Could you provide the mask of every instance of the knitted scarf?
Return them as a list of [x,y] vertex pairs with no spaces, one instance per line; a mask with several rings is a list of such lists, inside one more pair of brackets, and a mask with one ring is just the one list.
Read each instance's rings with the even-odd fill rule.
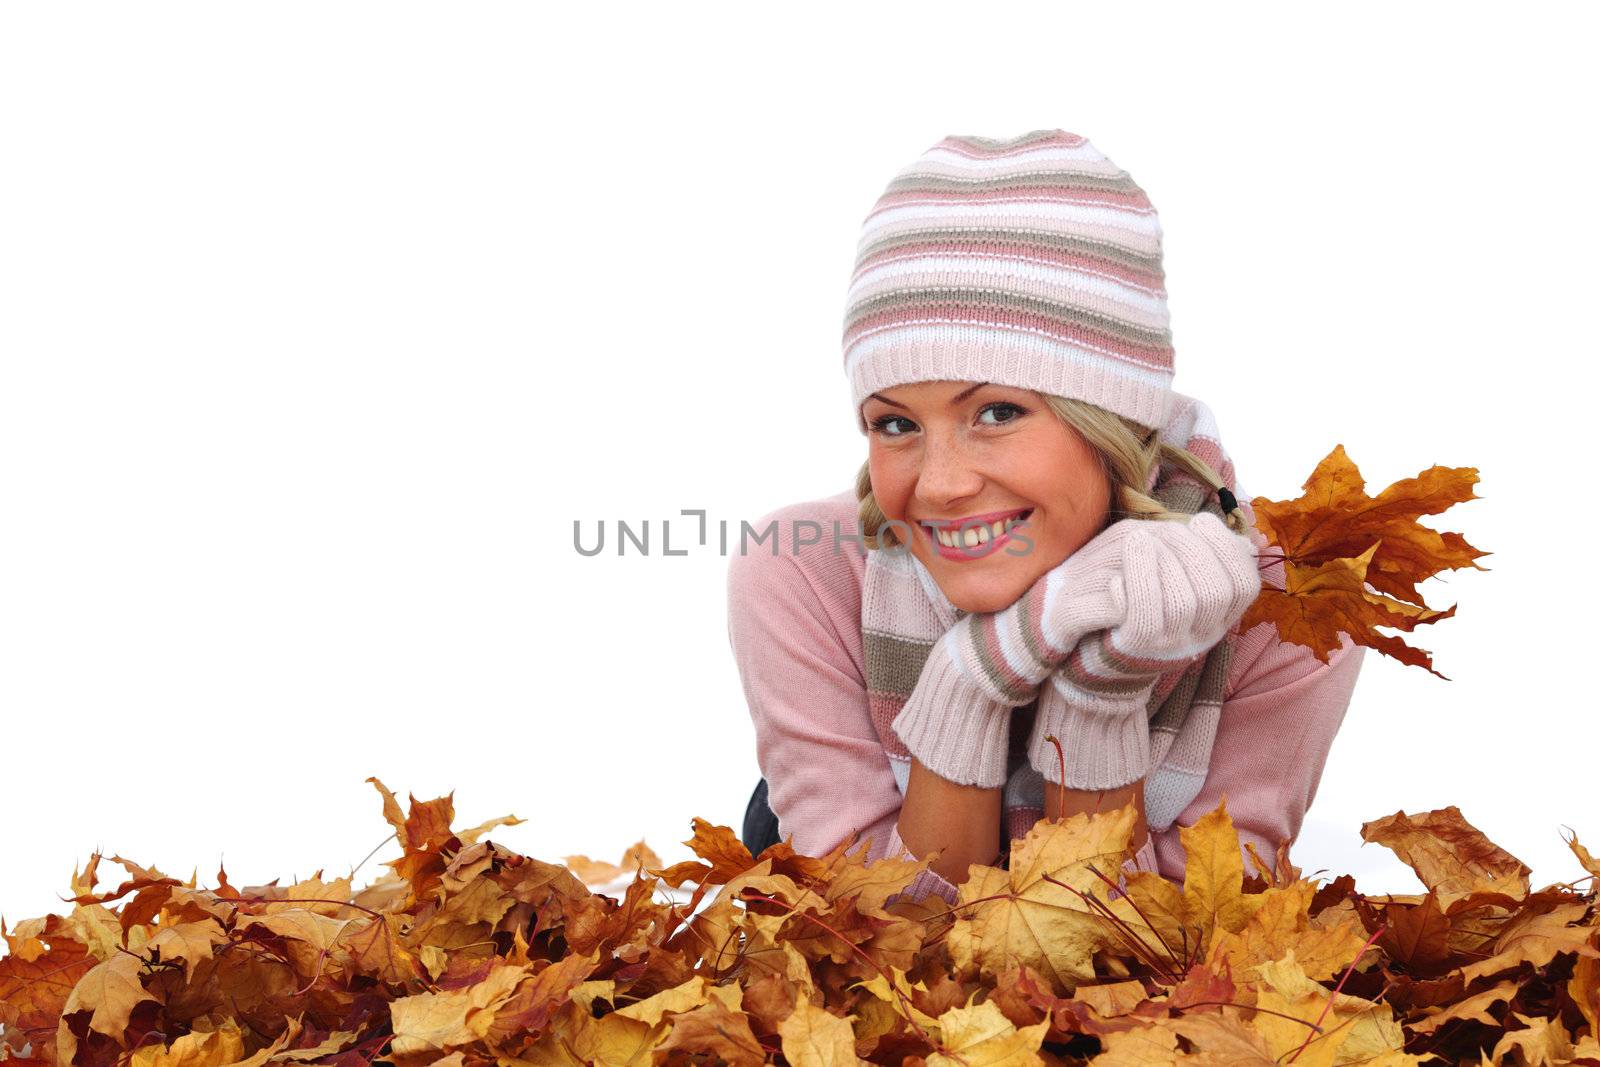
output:
[[[868,549],[862,600],[864,655],[871,720],[903,796],[907,788],[912,756],[890,725],[914,689],[932,645],[965,613],[952,605],[922,563],[908,551]],[[1237,633],[1231,633],[1205,656],[1159,678],[1148,705],[1151,769],[1145,780],[1146,817],[1151,831],[1165,830],[1198,793],[1207,775]],[[1003,793],[1002,841],[1022,837],[1044,813],[1044,778],[1029,763],[1025,750],[1037,702],[1032,701],[1012,711],[1007,777]],[[1212,412],[1202,401],[1175,392],[1172,413],[1160,432],[1161,440],[1182,447],[1210,465],[1237,496],[1233,465],[1222,445]],[[1203,509],[1223,517],[1215,492],[1180,470],[1163,463],[1145,489],[1171,512],[1191,514]]]

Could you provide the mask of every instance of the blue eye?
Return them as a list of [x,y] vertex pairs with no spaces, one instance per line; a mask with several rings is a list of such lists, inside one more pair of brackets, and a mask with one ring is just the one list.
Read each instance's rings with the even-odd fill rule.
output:
[[892,424],[898,422],[911,422],[900,415],[882,415],[871,422],[870,427],[871,431],[886,436],[903,436],[903,432],[889,432],[888,427]]
[[1001,425],[1014,421],[1027,413],[1025,409],[1016,404],[1008,402],[995,402],[984,407],[979,414],[981,422],[983,415],[995,410],[1007,410],[1016,413],[997,422],[987,422],[983,423],[990,426]]

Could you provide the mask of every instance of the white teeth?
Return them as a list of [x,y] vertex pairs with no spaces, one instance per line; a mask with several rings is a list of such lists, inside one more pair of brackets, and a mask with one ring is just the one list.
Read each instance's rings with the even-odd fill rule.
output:
[[940,544],[951,548],[962,547],[973,548],[1003,535],[1022,521],[1024,517],[1019,515],[997,522],[967,528],[963,530],[954,528],[934,527],[933,534]]

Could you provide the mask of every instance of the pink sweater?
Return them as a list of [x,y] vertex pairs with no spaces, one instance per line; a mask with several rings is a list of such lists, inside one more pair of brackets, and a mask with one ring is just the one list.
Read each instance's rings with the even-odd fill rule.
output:
[[[848,490],[831,497],[793,504],[770,513],[753,524],[758,535],[775,521],[780,550],[773,556],[770,539],[740,555],[737,543],[730,545],[728,624],[730,642],[756,732],[757,758],[782,835],[793,835],[793,847],[804,854],[823,855],[856,832],[871,840],[867,857],[909,856],[896,826],[903,797],[869,717],[861,626],[861,596],[866,560],[859,545],[844,540],[836,553],[831,532],[836,519],[846,535],[858,530],[856,495]],[[1278,841],[1296,839],[1353,692],[1365,649],[1346,637],[1324,665],[1304,646],[1280,642],[1270,622],[1240,635],[1231,664],[1208,777],[1199,794],[1167,830],[1151,832],[1155,861],[1163,876],[1181,881],[1186,861],[1178,830],[1216,807],[1223,794],[1240,837],[1270,862]],[[793,550],[797,519],[820,524],[820,542]],[[1262,571],[1265,585],[1282,587],[1282,563]],[[803,525],[799,539],[818,539],[817,529]],[[947,898],[954,889],[929,872]]]

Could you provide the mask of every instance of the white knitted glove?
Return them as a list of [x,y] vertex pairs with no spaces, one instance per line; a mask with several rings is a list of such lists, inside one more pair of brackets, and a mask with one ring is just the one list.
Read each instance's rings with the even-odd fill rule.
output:
[[927,767],[952,782],[994,787],[1005,783],[1011,709],[1028,702],[1084,635],[1122,620],[1124,609],[1120,570],[1125,542],[1147,535],[1136,528],[1153,523],[1126,519],[1113,523],[1037,580],[1013,605],[995,613],[974,613],[963,616],[932,646],[915,688],[891,725],[908,749]]
[[[1028,748],[1030,761],[1049,781],[1079,789],[1104,789],[1129,784],[1148,773],[1148,703],[1160,676],[1205,656],[1235,627],[1259,593],[1261,585],[1256,545],[1209,512],[1198,512],[1183,523],[1167,520],[1139,521],[1144,530],[1123,542],[1119,590],[1126,600],[1121,619],[1110,627],[1086,635],[1042,688]],[[1053,734],[1062,742],[1063,754],[1044,738]],[[1061,772],[1061,755],[1065,755],[1066,777]]]

